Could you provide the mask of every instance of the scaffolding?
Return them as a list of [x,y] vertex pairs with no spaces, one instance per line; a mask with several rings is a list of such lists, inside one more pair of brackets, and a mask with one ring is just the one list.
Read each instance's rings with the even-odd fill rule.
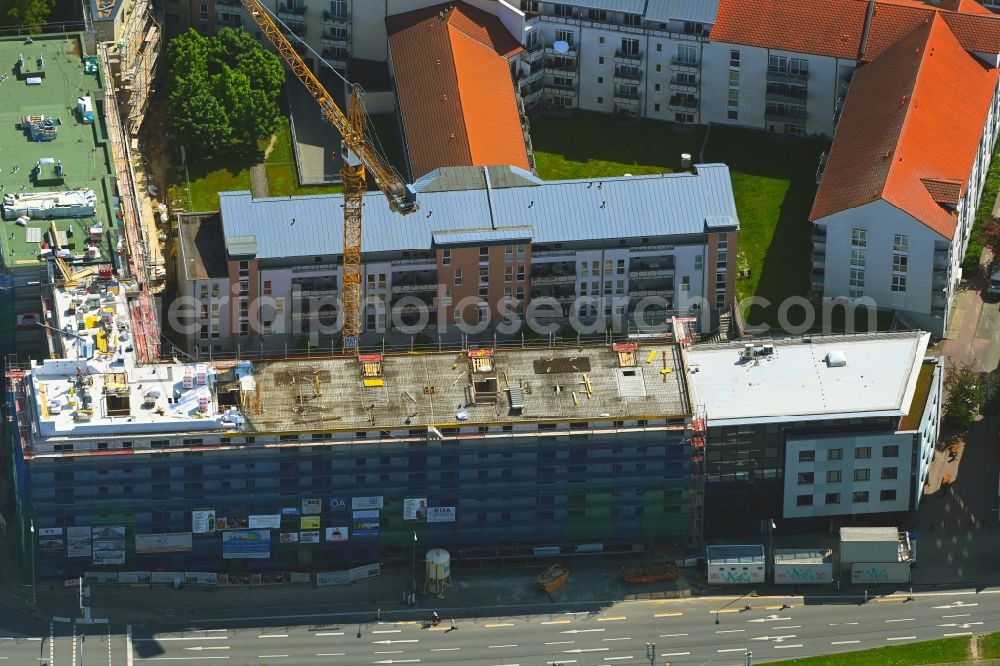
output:
[[114,50],[108,54],[109,71],[113,76],[115,93],[119,95],[126,115],[126,127],[130,137],[137,137],[147,108],[158,61],[162,39],[162,29],[156,20],[149,0],[137,0],[114,44]]
[[[127,257],[128,271],[135,285],[135,289],[129,292],[129,309],[138,364],[155,363],[159,359],[160,345],[159,327],[150,287],[152,280],[150,255],[140,218],[140,207],[135,187],[129,142],[122,128],[115,95],[110,93],[105,100],[105,119],[112,146],[120,206],[120,213],[125,231],[125,244],[123,260]],[[100,44],[98,48],[103,66],[109,67],[107,44]]]
[[690,522],[689,534],[692,545],[697,552],[701,551],[703,546],[705,476],[705,457],[707,437],[706,412],[704,404],[699,404],[691,421],[689,432],[689,439],[691,447],[690,491],[689,500]]

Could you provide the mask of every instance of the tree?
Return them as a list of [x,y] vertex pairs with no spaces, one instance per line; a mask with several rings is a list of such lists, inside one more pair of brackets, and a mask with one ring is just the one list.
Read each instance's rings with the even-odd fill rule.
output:
[[54,5],[53,0],[0,0],[0,28],[28,28],[33,32],[39,32],[40,28],[48,19]]
[[983,220],[980,224],[980,238],[982,245],[990,249],[995,259],[1000,257],[1000,221],[991,216]]
[[284,79],[284,69],[280,59],[274,54],[262,49],[257,41],[247,32],[226,27],[212,37],[204,37],[192,29],[168,43],[168,105],[176,138],[185,146],[189,155],[198,158],[212,158],[230,152],[252,152],[256,158],[259,154],[258,142],[268,137],[275,131],[280,113],[278,99]]
[[979,409],[983,402],[985,390],[979,374],[970,363],[965,365],[949,368],[946,373],[944,386],[947,393],[947,400],[944,406],[944,422],[957,433],[963,434],[968,431]]

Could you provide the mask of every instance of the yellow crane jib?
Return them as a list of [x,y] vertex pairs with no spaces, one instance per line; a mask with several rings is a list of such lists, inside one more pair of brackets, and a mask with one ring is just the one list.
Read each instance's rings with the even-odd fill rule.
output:
[[341,174],[343,183],[344,203],[342,290],[342,306],[344,313],[343,339],[345,348],[356,352],[361,328],[360,306],[361,282],[362,206],[367,174],[371,175],[376,185],[384,194],[393,210],[404,215],[418,210],[415,191],[381,155],[365,133],[366,115],[362,90],[357,84],[351,84],[347,115],[343,112],[297,52],[259,0],[241,0],[242,4],[284,61],[312,96],[326,118],[342,137],[343,164]]

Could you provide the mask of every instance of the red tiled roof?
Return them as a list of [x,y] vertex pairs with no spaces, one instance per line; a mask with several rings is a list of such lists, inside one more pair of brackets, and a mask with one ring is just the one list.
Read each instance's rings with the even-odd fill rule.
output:
[[956,202],[976,160],[982,130],[997,86],[998,70],[988,68],[964,50],[942,15],[932,14],[928,20],[884,51],[875,61],[857,68],[809,219],[814,220],[881,199],[907,213],[949,239],[955,232],[955,215],[940,204]]
[[[716,22],[709,33],[713,41],[849,59],[858,59],[869,0],[720,0]],[[1000,54],[1000,18],[971,0],[951,0],[942,6],[933,6],[917,0],[877,0],[865,52],[865,60],[871,60],[933,15],[939,14],[945,18],[958,40],[966,50]]]
[[506,164],[530,169],[507,58],[521,50],[519,44],[494,15],[459,1],[453,7],[443,4],[388,17],[386,21],[411,177],[416,179],[439,167]]

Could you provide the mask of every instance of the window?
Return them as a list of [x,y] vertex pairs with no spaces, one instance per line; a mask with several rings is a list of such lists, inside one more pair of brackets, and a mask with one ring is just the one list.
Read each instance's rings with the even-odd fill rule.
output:
[[703,270],[704,256],[699,254],[695,256],[694,261],[694,266],[695,270]]
[[867,247],[867,231],[864,229],[856,228],[852,228],[852,247],[856,247],[863,248]]
[[893,252],[893,271],[899,273],[907,273],[908,255],[903,253]]
[[574,38],[575,36],[573,32],[568,30],[563,29],[559,29],[555,31],[555,41],[564,41],[572,47],[574,43]]
[[264,280],[262,286],[262,293],[265,295],[270,295],[272,292],[272,280]]
[[662,52],[662,43],[657,43],[656,42],[655,47],[656,52]]
[[603,104],[603,96],[598,96],[597,99],[597,104]]
[[479,247],[479,257],[480,261],[487,260],[489,255],[489,247],[485,246]]
[[842,460],[843,456],[843,448],[832,448],[827,451],[827,460]]
[[[598,64],[601,65],[605,64],[605,60],[603,56],[599,56],[598,60]],[[602,81],[604,80],[600,81],[598,82],[604,82]]]
[[739,107],[739,91],[730,89],[728,92],[728,107]]
[[727,118],[730,120],[738,120],[738,112],[737,110],[729,109],[727,112]]
[[883,467],[881,470],[881,480],[893,480],[897,479],[898,475],[898,467]]
[[697,65],[697,50],[695,46],[690,45],[680,44],[678,46],[677,57],[677,61],[682,64],[693,65]]
[[516,271],[516,282],[520,282],[524,281],[525,277],[525,267],[522,265],[518,265]]
[[815,450],[804,450],[798,452],[798,462],[813,462],[815,459]]
[[504,273],[504,280],[509,283],[513,281],[513,266],[505,266]]
[[863,269],[851,269],[850,272],[849,283],[851,287],[864,288],[865,272]]
[[639,56],[639,40],[630,38],[622,38],[621,43],[621,51],[622,55],[631,56]]
[[826,479],[827,483],[837,483],[841,482],[842,478],[842,472],[839,470],[828,470],[826,473]]
[[592,21],[607,22],[607,10],[587,9],[587,18]]
[[905,275],[893,275],[891,283],[891,291],[896,292],[906,292],[906,283],[907,279]]
[[451,249],[443,249],[442,252],[442,265],[451,265]]
[[825,496],[825,504],[830,505],[836,505],[840,504],[841,498],[840,493],[827,493]]
[[796,499],[796,506],[813,506],[813,495],[798,495]]
[[866,257],[866,250],[863,248],[853,248],[851,251],[851,257],[850,266],[865,267]]
[[887,501],[895,501],[896,499],[897,491],[894,489],[886,489],[880,491],[880,501],[886,502]]
[[740,79],[740,70],[730,70],[729,75],[729,87],[739,87]]
[[660,110],[660,104],[658,103],[654,103],[654,110],[655,112],[659,112]]
[[899,251],[904,252],[908,251],[908,236],[900,234],[894,234],[893,247],[893,251]]
[[480,267],[479,272],[479,284],[484,285],[488,284],[488,279],[489,271],[488,267]]
[[852,496],[853,502],[858,503],[867,503],[869,500],[869,491],[855,491]]
[[882,447],[882,457],[891,458],[898,457],[899,453],[899,445],[887,445]]
[[855,450],[855,459],[869,459],[871,456],[871,447],[856,447]]
[[730,51],[730,59],[729,63],[730,67],[738,68],[740,65],[740,51],[735,49]]
[[690,291],[690,276],[682,276],[681,281],[681,291]]
[[814,483],[814,472],[799,472],[798,475],[798,485],[806,485]]
[[454,274],[454,286],[462,286],[462,269],[455,269]]
[[870,481],[870,469],[866,468],[854,469],[854,481]]

